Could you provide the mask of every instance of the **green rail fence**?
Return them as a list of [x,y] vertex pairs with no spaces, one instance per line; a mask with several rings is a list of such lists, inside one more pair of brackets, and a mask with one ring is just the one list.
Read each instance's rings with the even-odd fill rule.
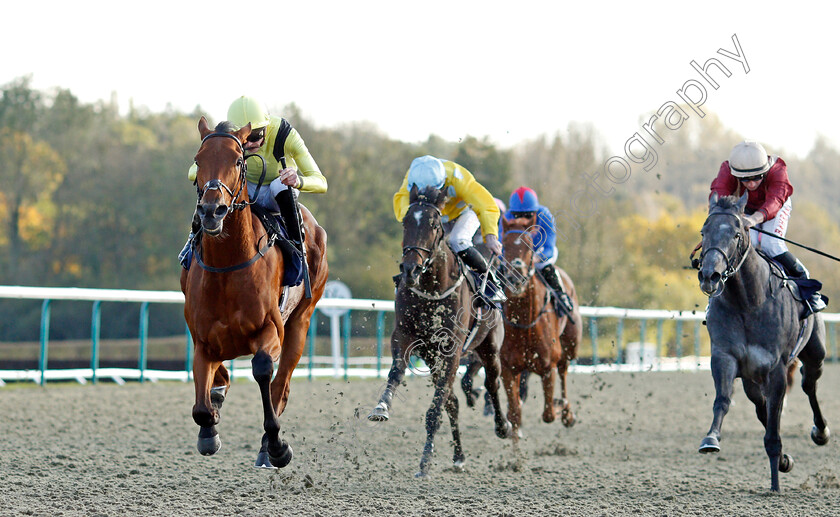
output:
[[[0,370],[0,386],[7,381],[33,381],[43,385],[49,380],[73,380],[96,383],[105,377],[121,384],[126,379],[135,379],[141,383],[149,380],[170,379],[186,381],[191,379],[193,357],[191,336],[186,328],[184,367],[178,370],[148,370],[149,304],[184,304],[183,294],[175,291],[154,291],[0,286],[0,298],[41,300],[40,337],[37,370]],[[708,336],[701,332],[704,316],[703,311],[677,311],[630,309],[607,307],[581,307],[581,314],[587,320],[589,348],[585,342],[579,345],[578,358],[571,368],[571,372],[614,371],[656,371],[680,369],[708,369]],[[307,351],[294,375],[310,378],[328,376],[344,377],[384,377],[390,364],[390,352],[383,359],[386,314],[394,311],[394,301],[358,299],[321,299],[316,309],[345,309],[345,313],[338,318],[327,318],[340,325],[340,352],[336,351],[335,342],[330,356],[315,354],[319,341],[325,341],[325,336],[316,336],[321,311],[315,311],[307,340]],[[49,369],[50,308],[53,302],[61,300],[92,301],[91,324],[90,368],[74,369]],[[139,349],[136,368],[100,368],[101,305],[105,303],[141,303],[138,330]],[[840,314],[821,314],[827,325],[828,361],[838,361],[836,324],[840,319]],[[350,343],[363,340],[375,350],[374,356],[353,353]],[[237,368],[237,360],[229,363],[232,378]],[[363,327],[368,336],[361,336],[361,329],[354,330],[354,324]],[[655,340],[648,342],[649,335],[655,327]],[[362,313],[360,317],[351,317],[352,313]],[[687,349],[692,351],[691,356],[683,353]],[[246,367],[239,362],[239,371]],[[373,321],[373,330],[367,323]]]

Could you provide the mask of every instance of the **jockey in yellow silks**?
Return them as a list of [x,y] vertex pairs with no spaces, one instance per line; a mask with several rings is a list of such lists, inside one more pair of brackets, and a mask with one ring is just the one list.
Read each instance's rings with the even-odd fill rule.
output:
[[500,256],[503,250],[498,239],[498,226],[500,211],[492,195],[475,178],[468,170],[454,162],[427,155],[413,160],[400,188],[393,197],[394,214],[401,223],[409,207],[409,191],[414,185],[421,189],[431,186],[435,188],[448,190],[449,198],[442,210],[442,222],[452,222],[452,227],[447,238],[450,248],[462,259],[465,264],[480,274],[490,273],[488,280],[492,293],[489,297],[492,302],[504,302],[504,294],[483,256],[473,245],[473,238],[479,228],[484,242],[489,250],[494,254]]

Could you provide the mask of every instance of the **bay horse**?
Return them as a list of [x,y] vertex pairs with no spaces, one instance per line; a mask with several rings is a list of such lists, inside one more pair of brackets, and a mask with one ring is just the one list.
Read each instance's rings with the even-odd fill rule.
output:
[[441,210],[448,199],[445,191],[429,187],[421,191],[415,186],[410,190],[409,207],[403,221],[403,247],[400,283],[395,296],[395,327],[391,337],[392,364],[385,389],[368,418],[373,421],[389,420],[393,397],[404,376],[411,354],[420,357],[429,368],[434,388],[433,400],[425,419],[427,436],[416,477],[427,477],[434,448],[434,437],[441,424],[441,406],[445,407],[450,422],[454,448],[453,463],[456,469],[462,469],[465,461],[458,424],[458,401],[453,388],[461,356],[475,350],[485,368],[485,388],[490,394],[495,411],[495,434],[501,438],[508,438],[511,425],[501,413],[498,393],[500,368],[498,354],[503,338],[504,329],[498,311],[476,311],[472,294],[463,269],[446,242]]
[[[263,423],[264,433],[255,466],[282,468],[292,460],[292,447],[280,437],[280,416],[285,410],[289,397],[291,375],[302,354],[312,314],[323,293],[328,273],[326,257],[326,233],[306,208],[301,206],[302,218],[306,231],[306,255],[311,286],[311,299],[303,296],[303,284],[290,289],[282,313],[279,304],[285,259],[278,247],[272,245],[258,216],[251,211],[245,175],[245,156],[242,144],[250,133],[250,124],[231,132],[229,123],[220,123],[215,130],[210,129],[205,118],[201,117],[198,128],[202,141],[195,158],[198,169],[196,183],[198,196],[196,212],[201,224],[201,239],[194,249],[195,263],[181,274],[181,288],[185,296],[184,314],[194,343],[193,373],[196,397],[192,412],[194,421],[200,426],[197,448],[202,455],[214,455],[222,445],[215,426],[219,423],[219,412],[230,385],[230,375],[222,362],[252,354],[252,373],[259,386],[264,416]],[[274,377],[274,363],[279,366]]]
[[[567,374],[569,363],[577,357],[578,347],[582,340],[582,322],[577,295],[573,282],[566,272],[557,267],[559,276],[574,304],[571,314],[560,316],[554,311],[551,291],[537,275],[533,237],[529,229],[536,225],[536,215],[509,220],[502,218],[504,261],[507,271],[502,274],[507,300],[504,305],[505,336],[500,355],[503,381],[508,401],[508,418],[513,427],[513,440],[519,440],[521,423],[521,379],[531,372],[541,377],[544,395],[543,422],[550,423],[556,419],[555,405],[559,409],[562,423],[568,428],[575,424],[575,418],[567,393]],[[555,370],[559,376],[561,396],[560,400],[554,400]]]
[[770,466],[772,491],[779,491],[779,471],[788,472],[793,468],[793,458],[783,452],[779,429],[788,376],[787,369],[797,358],[801,361],[802,388],[808,397],[813,414],[812,440],[818,445],[824,445],[829,441],[830,431],[820,409],[816,394],[816,386],[826,353],[824,323],[820,314],[806,313],[803,305],[795,299],[781,270],[774,267],[753,248],[743,217],[747,199],[746,193],[740,198],[733,196],[719,197],[714,193],[710,199],[709,214],[701,230],[702,242],[698,276],[701,289],[710,299],[706,317],[711,343],[711,370],[716,392],[711,426],[699,449],[700,453],[719,453],[722,422],[730,407],[734,379],[740,376],[746,396],[755,404],[757,418],[765,428],[764,443]]

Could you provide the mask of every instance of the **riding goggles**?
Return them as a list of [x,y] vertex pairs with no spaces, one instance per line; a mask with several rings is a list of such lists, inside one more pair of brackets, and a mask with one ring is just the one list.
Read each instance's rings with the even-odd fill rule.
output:
[[515,211],[511,212],[511,214],[515,219],[518,218],[528,218],[532,217],[535,213],[536,212],[528,211]]
[[740,182],[744,183],[745,182],[755,181],[759,181],[763,179],[765,177],[766,173],[761,173],[763,174],[760,174],[748,177],[744,177],[738,178]]
[[264,138],[265,134],[265,127],[263,127],[252,131],[248,137],[247,136],[247,141],[253,143],[259,142],[260,140]]

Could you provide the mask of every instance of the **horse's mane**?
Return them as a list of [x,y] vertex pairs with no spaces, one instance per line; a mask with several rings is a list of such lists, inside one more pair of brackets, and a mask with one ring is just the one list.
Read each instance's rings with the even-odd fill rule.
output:
[[733,196],[726,196],[720,197],[717,201],[714,206],[717,208],[725,209],[729,209],[736,208],[740,198],[737,196],[731,195]]
[[216,126],[214,130],[215,132],[224,133],[234,133],[238,129],[232,122],[228,121],[220,121]]

